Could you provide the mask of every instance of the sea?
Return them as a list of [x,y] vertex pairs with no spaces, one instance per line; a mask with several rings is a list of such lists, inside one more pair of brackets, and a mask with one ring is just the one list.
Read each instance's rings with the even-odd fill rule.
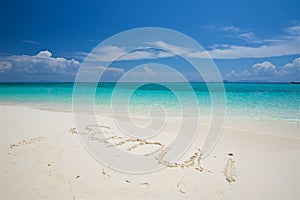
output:
[[[78,84],[70,83],[0,83],[0,105],[9,105],[26,106],[39,109],[58,111],[72,112],[74,108],[73,106],[74,98],[80,98],[84,99],[88,93],[93,95],[87,95],[94,100],[92,102],[97,114],[107,115],[118,114],[119,107],[127,106],[132,115],[141,116],[149,115],[149,110],[158,107],[163,109],[166,115],[173,117],[180,117],[183,111],[192,117],[197,115],[204,116],[212,114],[212,107],[217,106],[218,102],[224,103],[225,112],[226,118],[239,119],[268,120],[282,120],[299,123],[300,119],[300,84],[258,83],[218,83],[188,83],[189,87],[185,87],[186,83],[146,83],[142,84],[132,83],[106,83],[93,84],[85,83],[80,84],[80,90],[78,90]],[[213,88],[225,88],[222,91]],[[76,95],[73,94],[76,89]]]

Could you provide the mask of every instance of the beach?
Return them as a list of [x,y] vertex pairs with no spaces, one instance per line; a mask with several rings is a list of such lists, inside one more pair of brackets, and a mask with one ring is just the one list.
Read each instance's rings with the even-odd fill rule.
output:
[[84,1],[23,1],[1,1],[0,66],[0,200],[211,200],[300,200],[300,17],[299,12],[300,0],[252,1],[224,0],[202,1],[189,0],[161,1],[114,0]]
[[[109,168],[96,161],[86,150],[81,143],[77,133],[73,113],[60,111],[49,111],[24,106],[0,105],[1,127],[1,199],[300,199],[300,157],[299,122],[280,123],[279,121],[269,121],[261,124],[268,124],[269,132],[265,127],[259,128],[259,123],[255,126],[255,130],[247,129],[247,120],[243,123],[234,123],[234,119],[225,121],[221,136],[213,151],[204,159],[200,159],[201,170],[197,170],[196,164],[189,167],[168,167],[151,173],[137,174],[123,173]],[[272,133],[272,127],[280,127],[288,133],[287,137]],[[112,126],[111,118],[101,116],[97,116],[108,127]],[[183,156],[185,160],[192,155],[193,149]]]

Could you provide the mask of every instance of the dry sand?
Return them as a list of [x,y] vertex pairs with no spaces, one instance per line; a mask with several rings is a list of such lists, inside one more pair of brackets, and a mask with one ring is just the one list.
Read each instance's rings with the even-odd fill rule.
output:
[[[118,172],[102,165],[90,156],[81,144],[76,132],[72,113],[46,111],[23,107],[11,106],[0,106],[1,161],[0,199],[273,199],[300,199],[300,142],[299,137],[283,137],[272,135],[272,127],[266,135],[245,129],[245,126],[231,122],[226,122],[220,141],[209,156],[198,163],[198,158],[197,150],[191,150],[186,157],[187,161],[191,155],[194,162],[190,163],[185,167],[171,163],[160,163],[170,166],[157,172],[137,175]],[[287,135],[299,135],[299,124],[293,123],[290,127],[285,124]],[[274,127],[278,126],[278,122],[274,122]],[[109,119],[102,119],[107,121],[109,127]]]

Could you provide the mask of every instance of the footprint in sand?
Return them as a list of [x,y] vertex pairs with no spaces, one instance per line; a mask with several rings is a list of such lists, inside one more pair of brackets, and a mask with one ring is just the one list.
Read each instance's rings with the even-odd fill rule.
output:
[[181,188],[181,187],[179,183],[178,182],[176,186],[178,190],[178,191],[183,194],[187,193]]
[[232,153],[228,153],[228,157],[226,165],[224,169],[224,172],[223,172],[227,182],[232,183],[236,181],[236,176],[235,169],[236,171],[235,162],[232,158],[234,154]]
[[140,184],[139,185],[140,190],[142,190],[144,192],[150,188],[150,183],[145,182]]
[[69,132],[72,134],[77,134],[78,132],[76,128],[72,128],[68,130],[70,131]]
[[109,179],[110,177],[110,176],[103,168],[102,170],[102,175],[106,178],[104,179]]
[[14,144],[10,144],[10,147],[11,149],[17,147],[31,144],[37,142],[39,142],[45,139],[44,137],[37,137],[35,138],[30,139],[26,140],[23,140],[19,142]]

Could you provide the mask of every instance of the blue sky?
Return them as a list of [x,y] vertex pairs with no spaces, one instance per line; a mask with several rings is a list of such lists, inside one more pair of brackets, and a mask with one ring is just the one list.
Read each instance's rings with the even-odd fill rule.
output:
[[[220,71],[223,79],[233,81],[257,80],[277,82],[300,81],[300,14],[299,16],[300,2],[296,0],[268,0],[264,1],[252,0],[221,0],[201,1],[192,0],[156,1],[136,0],[126,1],[122,0],[82,1],[49,1],[41,0],[31,1],[1,0],[0,5],[0,81],[73,81],[77,71],[86,55],[102,41],[120,32],[135,28],[146,27],[162,27],[172,29],[184,33],[201,44],[214,60]],[[146,62],[158,62],[162,59],[153,58],[149,60],[142,57],[131,61],[121,61],[113,63],[113,69],[107,75],[107,80],[113,80],[127,71],[130,66]],[[196,80],[195,76],[191,75],[190,69],[180,62],[176,63],[170,59],[170,64],[182,69],[183,73],[191,80]],[[115,49],[123,47],[115,47],[107,50],[107,54],[113,54]]]

